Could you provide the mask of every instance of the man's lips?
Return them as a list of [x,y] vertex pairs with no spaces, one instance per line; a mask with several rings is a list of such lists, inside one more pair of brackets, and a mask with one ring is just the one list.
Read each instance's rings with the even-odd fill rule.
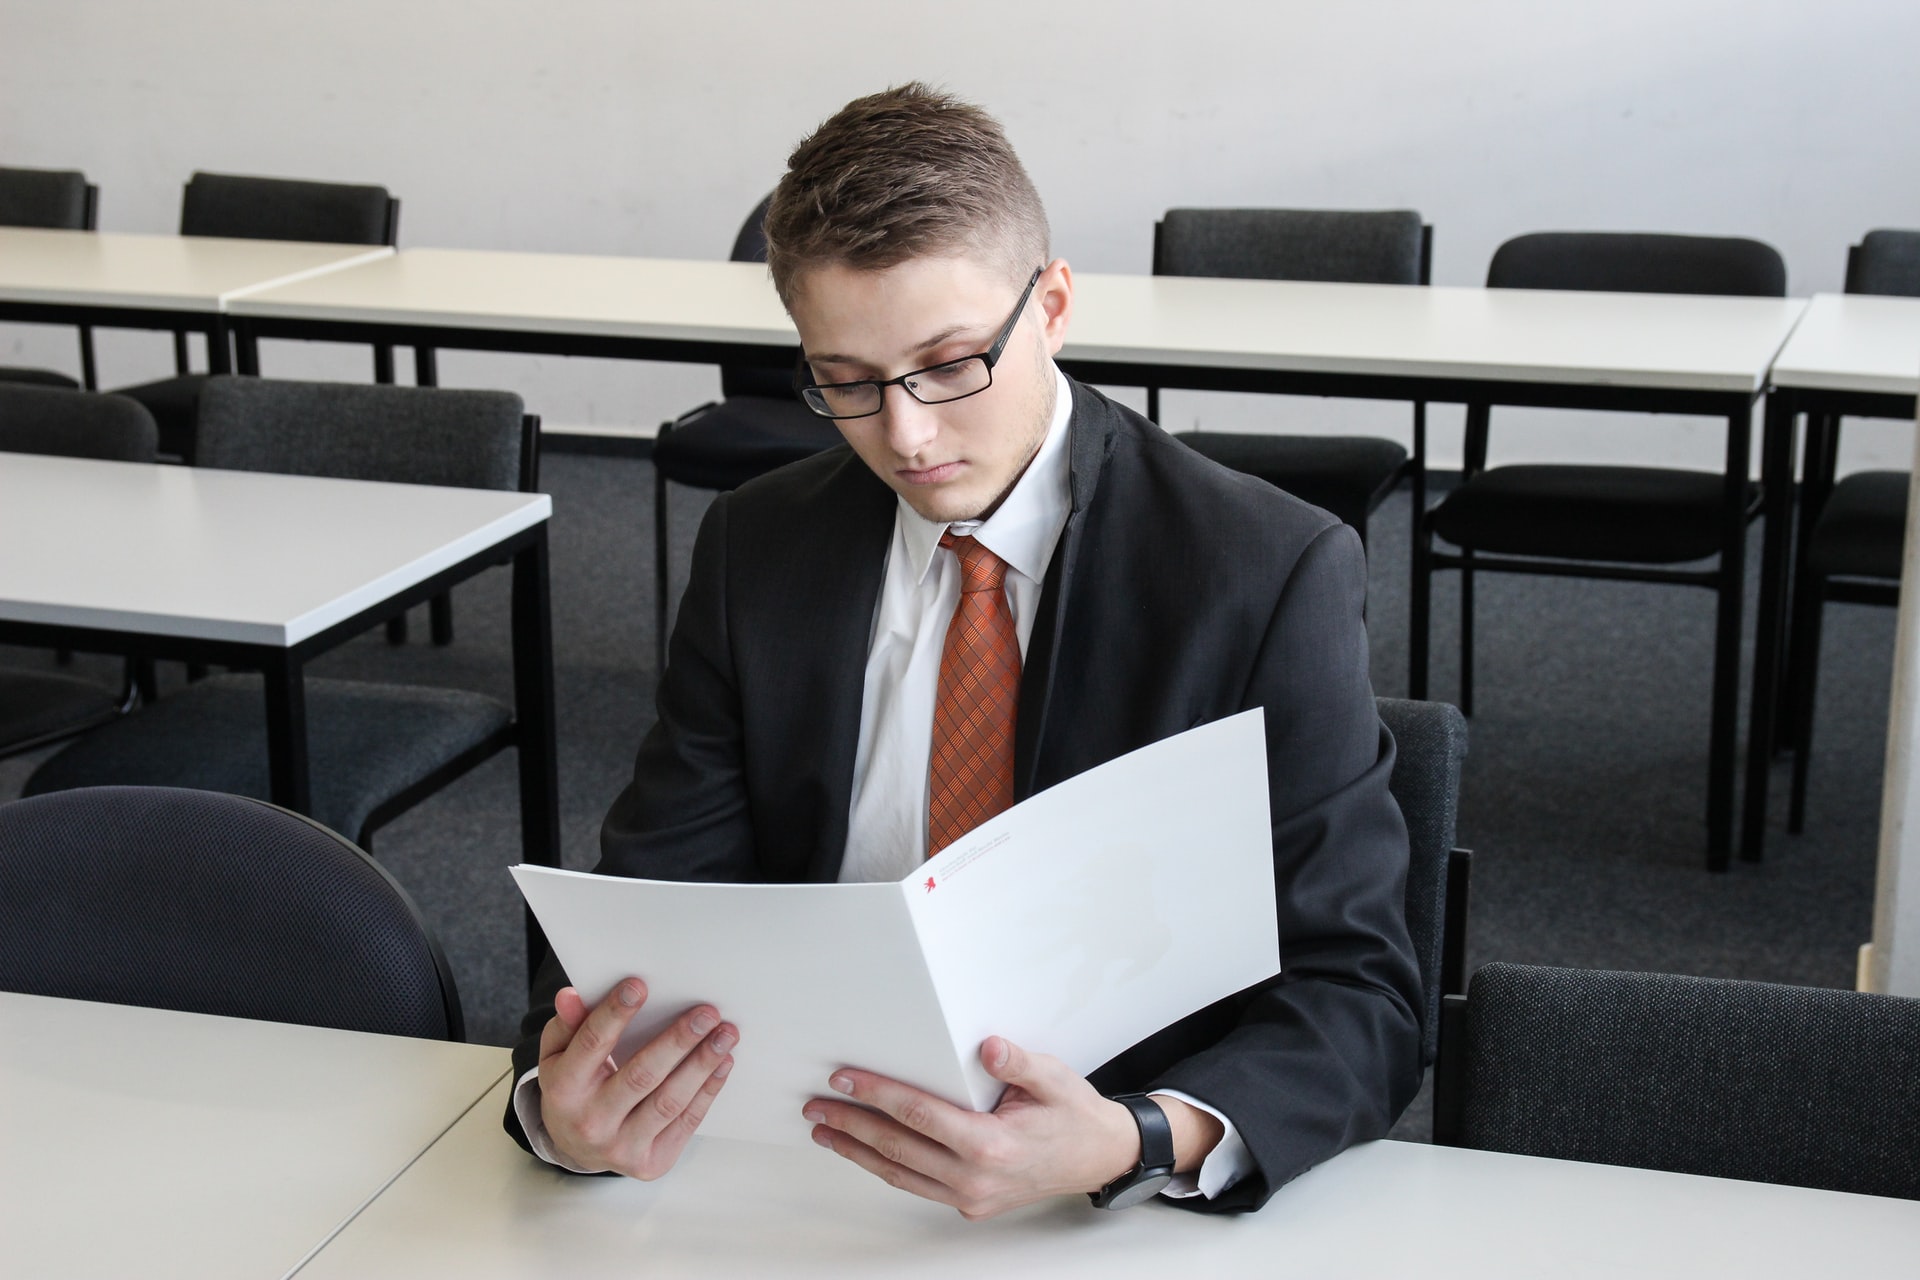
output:
[[905,468],[899,469],[896,473],[903,481],[911,485],[927,485],[936,484],[950,479],[957,475],[963,464],[955,461],[920,470]]

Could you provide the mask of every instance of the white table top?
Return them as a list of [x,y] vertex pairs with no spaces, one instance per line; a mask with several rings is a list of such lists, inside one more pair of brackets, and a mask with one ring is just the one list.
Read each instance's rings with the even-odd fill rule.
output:
[[1771,380],[1780,387],[1908,395],[1920,393],[1920,298],[1819,293],[1811,301],[1804,316],[1775,362]]
[[[1755,392],[1804,304],[1796,300],[1438,288],[1078,274],[1074,320],[1062,358],[1253,369]],[[755,264],[410,248],[346,271],[252,292],[229,305],[234,315],[459,327],[485,330],[782,345],[797,339],[762,267]]]
[[71,1277],[270,1277],[288,1274],[501,1078],[507,1064],[499,1049],[0,993],[0,1271],[37,1280]]
[[0,620],[96,627],[144,634],[291,646],[551,516],[549,496],[0,453],[0,558]]
[[1920,1203],[1385,1142],[1354,1149],[1284,1189],[1258,1214],[1236,1217],[1197,1215],[1157,1204],[1110,1215],[1064,1200],[978,1225],[890,1188],[825,1151],[700,1139],[670,1175],[656,1183],[572,1177],[538,1165],[499,1129],[505,1081],[301,1271],[301,1280],[398,1278],[776,1276],[955,1278],[1091,1275],[1152,1278],[1241,1275],[1518,1278],[1673,1275],[1809,1276],[1899,1274],[1920,1254]]
[[1756,392],[1804,304],[1801,300],[1346,284],[1084,274],[1076,276],[1075,314],[1063,358],[1146,361],[1208,367],[1507,381],[1561,385]]
[[391,247],[14,228],[0,227],[0,302],[68,304],[218,313],[227,301],[249,291],[317,275],[393,255]]
[[317,277],[252,293],[231,306],[234,315],[435,325],[502,331],[793,346],[798,339],[762,264],[449,249],[407,249],[386,260],[364,264],[336,276]]

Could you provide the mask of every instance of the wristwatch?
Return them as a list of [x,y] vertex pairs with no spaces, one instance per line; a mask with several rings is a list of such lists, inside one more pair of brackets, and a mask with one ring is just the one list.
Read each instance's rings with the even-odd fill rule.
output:
[[1119,1210],[1142,1202],[1161,1192],[1173,1178],[1175,1170],[1175,1152],[1171,1127],[1164,1111],[1152,1098],[1143,1093],[1116,1095],[1111,1100],[1128,1107],[1138,1127],[1141,1141],[1141,1155],[1137,1165],[1089,1196],[1094,1207],[1111,1210]]

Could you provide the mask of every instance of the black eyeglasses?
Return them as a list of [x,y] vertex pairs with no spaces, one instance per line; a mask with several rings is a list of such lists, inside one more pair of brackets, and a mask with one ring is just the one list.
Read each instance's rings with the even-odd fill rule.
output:
[[951,402],[981,393],[992,385],[992,373],[1044,269],[1044,265],[1035,271],[989,350],[887,379],[817,384],[805,380],[809,371],[803,358],[795,374],[796,388],[805,404],[816,414],[833,419],[854,419],[877,414],[883,406],[885,387],[899,385],[918,402],[931,405]]

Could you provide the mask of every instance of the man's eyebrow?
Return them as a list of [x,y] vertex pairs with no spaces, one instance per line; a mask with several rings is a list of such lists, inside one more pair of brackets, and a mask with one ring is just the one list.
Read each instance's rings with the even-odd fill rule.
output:
[[[947,326],[910,349],[913,354],[922,353],[949,341],[956,336],[978,326],[963,322]],[[830,364],[870,365],[869,361],[862,358],[837,353],[808,351],[804,354],[807,361]]]

